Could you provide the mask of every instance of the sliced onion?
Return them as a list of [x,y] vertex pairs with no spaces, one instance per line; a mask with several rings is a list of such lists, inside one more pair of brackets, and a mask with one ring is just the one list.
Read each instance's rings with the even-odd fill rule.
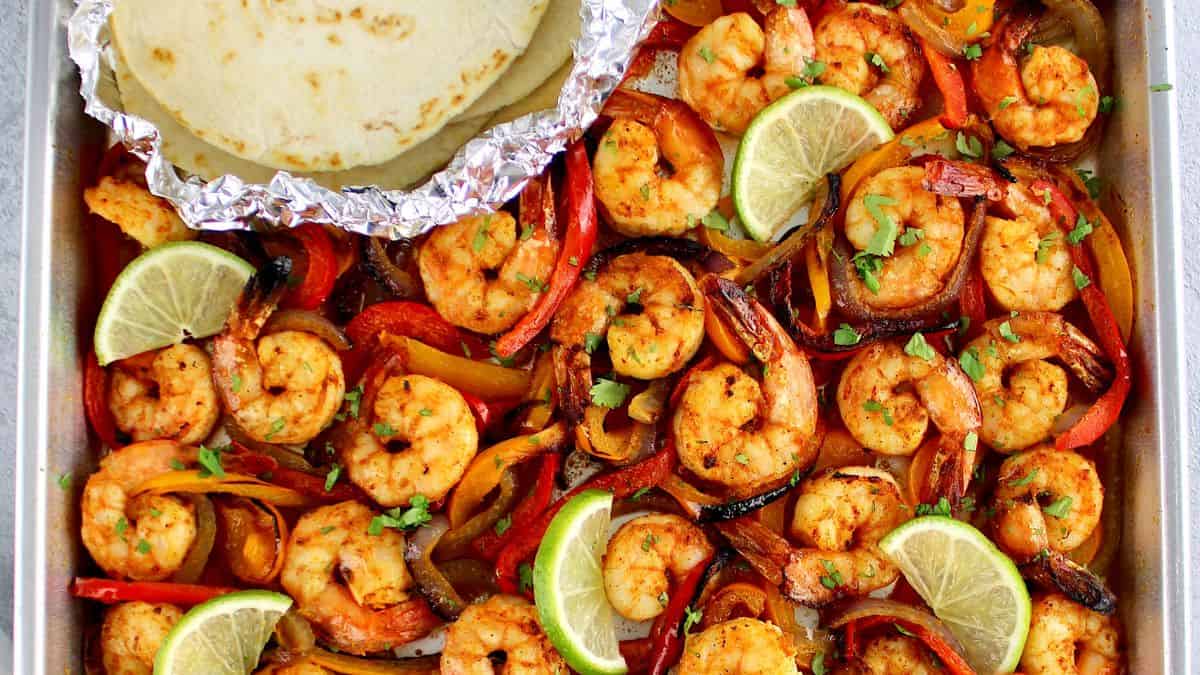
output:
[[495,579],[495,566],[473,558],[461,558],[454,560],[450,560],[437,565],[438,569],[447,580],[467,602],[476,603],[500,592]]
[[1042,0],[1047,10],[1052,14],[1066,19],[1072,26],[1075,38],[1075,50],[1086,60],[1093,75],[1103,89],[1107,81],[1111,55],[1107,30],[1102,16],[1094,4],[1088,0]]
[[448,530],[438,543],[435,551],[437,560],[447,560],[464,556],[469,552],[470,543],[495,525],[503,516],[511,510],[516,499],[516,479],[511,469],[506,469],[501,474],[497,496],[486,509],[476,514],[457,527]]
[[195,509],[197,529],[196,536],[188,553],[179,569],[172,577],[172,582],[192,584],[199,580],[210,558],[216,535],[216,518],[214,508],[210,499],[204,495],[189,494],[180,496],[190,500]]
[[744,286],[757,280],[770,269],[786,261],[791,260],[800,254],[811,237],[828,223],[840,209],[841,177],[837,174],[828,174],[823,188],[825,195],[820,208],[815,217],[810,217],[810,222],[803,226],[797,228],[789,234],[777,245],[773,247],[752,264],[739,272],[736,281],[739,285]]
[[232,415],[226,415],[223,422],[223,426],[230,438],[235,444],[248,450],[274,459],[282,467],[311,473],[315,469],[303,456],[284,447],[259,441],[249,436],[238,424]]
[[330,652],[316,648],[305,654],[310,662],[343,675],[437,675],[439,671],[439,659],[435,657],[421,657],[409,659],[375,659]]
[[865,301],[867,290],[858,278],[852,262],[853,252],[843,236],[837,240],[831,267],[831,280],[836,305],[843,314],[854,321],[874,321],[882,319],[916,319],[938,315],[957,301],[974,260],[984,228],[987,202],[981,199],[976,201],[971,217],[966,229],[959,258],[941,290],[929,299],[915,306],[896,308],[871,308]]
[[413,277],[411,273],[399,266],[393,261],[386,248],[387,244],[383,240],[376,237],[368,237],[364,245],[364,267],[377,281],[385,286],[391,293],[400,298],[412,298],[420,295],[421,289],[420,285]]
[[344,332],[325,317],[314,311],[290,309],[277,311],[273,313],[263,329],[263,334],[267,334],[284,331],[297,331],[309,333],[319,337],[339,351],[349,350],[352,346],[351,342]]
[[[827,622],[827,626],[834,629],[841,628],[854,621],[879,617],[904,624],[908,627],[916,626],[943,643],[947,647],[953,650],[961,662],[966,663],[965,652],[961,644],[944,623],[931,614],[914,606],[890,600],[866,598],[856,601],[843,608]],[[946,659],[939,652],[939,657]]]
[[418,590],[436,612],[448,620],[453,620],[465,609],[466,603],[433,562],[432,555],[440,539],[449,530],[449,520],[443,515],[437,514],[430,522],[419,528],[409,536],[404,555]]
[[299,614],[297,608],[293,606],[280,619],[276,625],[274,633],[277,641],[284,649],[296,652],[305,652],[315,647],[316,637],[311,625],[306,619]]
[[944,55],[954,58],[960,58],[967,43],[930,16],[921,2],[904,2],[897,10],[900,17],[910,30],[928,43]]

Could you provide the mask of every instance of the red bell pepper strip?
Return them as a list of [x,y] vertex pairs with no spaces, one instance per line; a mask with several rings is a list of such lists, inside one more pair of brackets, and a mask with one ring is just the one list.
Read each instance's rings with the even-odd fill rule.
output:
[[554,486],[555,477],[561,464],[561,455],[557,453],[547,453],[540,458],[540,464],[533,489],[511,512],[511,526],[501,534],[497,534],[493,531],[486,532],[472,542],[472,547],[483,559],[494,562],[501,551],[517,533],[523,531],[537,519],[539,515],[545,511],[550,504]]
[[858,633],[883,624],[896,624],[925,644],[940,660],[950,675],[976,675],[976,672],[954,648],[927,628],[915,623],[887,616],[873,616],[852,621],[845,626],[844,633],[845,654],[847,659],[854,659],[859,652]]
[[543,330],[559,307],[576,285],[582,270],[589,260],[597,235],[597,215],[592,174],[584,143],[581,139],[568,148],[566,158],[566,200],[568,219],[565,241],[549,283],[548,290],[539,297],[533,309],[520,319],[515,326],[497,340],[495,347],[496,354],[502,357],[510,357],[528,344]]
[[481,434],[521,403],[519,398],[510,398],[490,401],[486,401],[466,391],[458,390],[464,400],[471,409],[476,419],[477,430]]
[[122,446],[118,443],[114,417],[108,405],[108,373],[98,362],[94,352],[89,350],[85,358],[85,366],[83,380],[85,413],[93,430],[103,443],[113,449],[118,449]]
[[968,114],[966,89],[963,78],[952,59],[943,54],[923,39],[919,39],[923,53],[928,63],[936,85],[942,95],[944,103],[944,110],[940,120],[948,129],[960,129],[966,122]]
[[98,601],[107,604],[134,601],[190,606],[202,603],[215,597],[236,591],[236,588],[164,582],[129,582],[98,578],[80,578],[76,577],[71,587],[71,592],[74,596]]
[[[1067,245],[1074,265],[1090,282],[1079,292],[1097,335],[1100,345],[1113,363],[1115,374],[1111,386],[1074,425],[1056,438],[1056,449],[1063,450],[1087,446],[1099,439],[1117,420],[1131,387],[1131,367],[1129,357],[1118,326],[1104,293],[1099,289],[1094,264],[1081,243],[1072,244],[1068,241]],[[1065,236],[1075,227],[1079,212],[1056,185],[1046,180],[1037,180],[1031,186],[1035,194],[1050,196],[1049,210]]]
[[669,602],[659,620],[655,622],[651,635],[652,645],[649,675],[665,675],[670,667],[678,661],[682,653],[685,638],[684,627],[687,610],[705,580],[714,555],[710,554],[691,569],[671,594]]
[[986,304],[983,279],[978,269],[973,266],[964,282],[959,300],[961,315],[966,318],[969,323],[966,332],[966,338],[971,339],[979,334],[986,319]]
[[589,488],[611,491],[617,499],[629,497],[639,489],[652,487],[662,482],[675,468],[676,454],[673,445],[667,444],[664,448],[642,462],[608,474],[596,477],[573,489],[544,511],[536,520],[516,534],[500,552],[496,564],[497,581],[504,592],[514,594],[518,591],[518,565],[536,551],[551,520],[570,498]]
[[448,353],[461,353],[470,358],[480,359],[490,357],[487,346],[478,336],[460,330],[445,320],[430,306],[412,301],[386,301],[369,306],[353,318],[346,327],[346,334],[354,344],[354,348],[343,354],[343,367],[347,381],[355,382],[365,369],[378,343],[378,337],[382,332],[413,338]]
[[308,310],[318,309],[332,291],[337,277],[338,262],[332,240],[323,227],[315,223],[305,223],[291,230],[291,234],[300,242],[306,253],[306,268],[304,277],[298,286],[290,290],[282,304],[287,307]]

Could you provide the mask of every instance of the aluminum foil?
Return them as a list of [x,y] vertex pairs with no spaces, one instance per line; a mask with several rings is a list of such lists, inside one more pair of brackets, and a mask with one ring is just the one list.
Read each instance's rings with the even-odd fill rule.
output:
[[515,197],[529,178],[539,175],[551,160],[595,120],[605,100],[621,81],[639,41],[645,37],[657,18],[657,0],[582,0],[582,33],[574,48],[574,65],[559,97],[557,109],[535,113],[495,127],[469,141],[444,168],[423,185],[410,191],[387,190],[372,186],[343,188],[339,193],[285,171],[278,171],[269,184],[251,184],[229,174],[208,182],[194,176],[184,180],[162,153],[159,130],[146,120],[123,112],[112,66],[117,51],[111,47],[108,19],[114,0],[77,0],[76,10],[68,21],[69,55],[81,71],[81,91],[87,113],[111,128],[116,138],[147,163],[146,177],[151,192],[170,201],[190,228],[213,230],[264,229],[295,226],[303,222],[330,224],[355,233],[397,239],[417,236],[437,225],[491,209]]

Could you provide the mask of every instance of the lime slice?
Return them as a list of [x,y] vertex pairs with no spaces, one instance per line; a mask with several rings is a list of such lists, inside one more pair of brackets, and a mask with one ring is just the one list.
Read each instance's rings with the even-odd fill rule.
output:
[[928,516],[914,519],[898,527],[881,540],[880,548],[900,569],[909,583],[964,646],[967,660],[978,673],[1013,672],[1017,666],[1029,631],[1031,606],[1028,590],[1015,565],[979,531],[968,524],[944,516]]
[[277,622],[293,603],[290,597],[276,592],[253,590],[226,594],[192,608],[167,635],[155,658],[154,675],[247,675],[255,668]]
[[568,501],[551,522],[538,549],[533,570],[535,601],[544,628],[553,645],[573,669],[585,675],[627,673],[625,660],[620,653],[614,625],[613,610],[605,594],[601,565],[608,538],[613,498],[610,492],[599,490],[586,490]]
[[243,287],[255,269],[241,258],[209,244],[189,241],[165,244],[149,250],[131,262],[117,277],[104,302],[98,318],[94,336],[95,351],[101,365],[151,350],[178,343],[188,337],[206,337],[220,332]]
[[769,240],[781,226],[812,198],[818,184],[827,173],[838,171],[874,147],[893,138],[892,130],[885,119],[865,100],[838,88],[826,86],[811,86],[791,92],[764,109],[752,120],[740,143],[732,174],[732,195],[739,219],[751,236],[760,241]]

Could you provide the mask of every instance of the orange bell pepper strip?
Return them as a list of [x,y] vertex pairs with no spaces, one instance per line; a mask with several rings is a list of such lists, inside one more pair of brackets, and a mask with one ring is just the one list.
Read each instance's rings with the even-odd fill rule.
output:
[[117,439],[117,433],[114,416],[109,407],[109,399],[108,395],[109,379],[107,371],[99,364],[94,352],[89,350],[86,356],[83,380],[84,406],[87,419],[99,439],[107,446],[115,450],[122,446]]
[[[1075,424],[1056,438],[1055,447],[1062,450],[1086,446],[1098,440],[1118,420],[1121,410],[1131,388],[1131,364],[1121,333],[1105,295],[1097,283],[1090,282],[1097,277],[1095,268],[1089,255],[1080,243],[1067,244],[1076,269],[1089,283],[1080,289],[1080,295],[1096,332],[1099,343],[1113,363],[1115,373],[1113,381],[1109,388]],[[1035,194],[1050,195],[1050,213],[1066,236],[1075,226],[1079,213],[1057,185],[1046,180],[1037,180],[1031,186]]]
[[528,371],[515,369],[481,361],[477,361],[436,349],[416,339],[384,333],[380,338],[380,344],[398,354],[407,372],[436,378],[464,393],[472,394],[486,400],[519,398],[529,390],[531,377]]
[[1091,198],[1087,189],[1079,175],[1069,168],[1061,167],[1051,170],[1064,193],[1075,208],[1091,222],[1094,230],[1085,240],[1096,264],[1099,284],[1107,300],[1125,341],[1130,340],[1134,315],[1134,299],[1132,273],[1120,238],[1112,223]]
[[936,85],[943,97],[944,109],[940,120],[943,125],[951,129],[961,128],[966,122],[968,113],[966,89],[963,78],[952,59],[944,55],[924,40],[920,39],[921,48],[928,63]]
[[473,459],[450,498],[447,510],[451,528],[458,528],[477,511],[483,500],[499,483],[503,471],[526,460],[562,446],[566,441],[567,436],[565,424],[558,422],[535,434],[515,437],[494,445],[480,453]]
[[744,365],[750,361],[750,353],[744,343],[717,314],[717,312],[710,311],[705,314],[704,324],[706,333],[718,351],[728,360],[739,365]]
[[566,156],[566,202],[568,218],[565,240],[546,292],[540,295],[532,309],[508,332],[501,336],[495,343],[495,353],[502,357],[510,357],[533,340],[547,325],[559,307],[574,288],[591,255],[598,231],[597,209],[591,168],[584,143],[580,139],[568,148]]

